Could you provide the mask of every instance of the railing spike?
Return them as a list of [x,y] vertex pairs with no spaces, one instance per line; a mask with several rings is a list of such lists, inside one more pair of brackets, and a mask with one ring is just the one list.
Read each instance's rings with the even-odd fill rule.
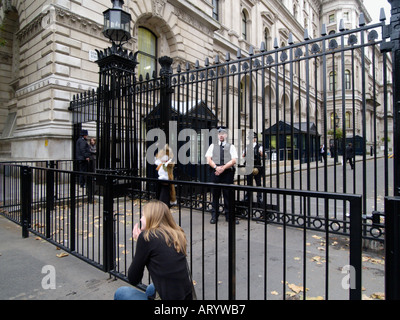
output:
[[293,38],[293,34],[291,33],[289,33],[288,42],[289,45],[293,45],[294,43]]
[[365,26],[366,22],[365,23],[365,18],[363,13],[361,13],[359,19],[359,25],[360,27]]
[[250,56],[254,55],[254,47],[251,45],[249,49],[249,54]]
[[309,40],[309,38],[310,40],[309,35],[307,27],[304,31],[304,40]]
[[266,46],[264,41],[262,41],[261,44],[260,50],[261,52],[265,52],[266,50]]
[[341,32],[345,31],[344,20],[342,19],[340,19],[339,26],[339,31]]
[[378,19],[382,22],[386,20],[386,16],[384,8],[381,8],[380,11],[380,19]]
[[327,35],[327,31],[326,24],[322,24],[321,32],[321,36],[326,36]]

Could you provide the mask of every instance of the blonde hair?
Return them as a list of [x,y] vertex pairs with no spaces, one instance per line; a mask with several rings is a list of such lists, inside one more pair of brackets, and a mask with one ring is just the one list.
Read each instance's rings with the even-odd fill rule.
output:
[[186,257],[186,250],[187,242],[185,234],[182,228],[178,225],[176,223],[167,205],[159,200],[153,200],[144,206],[143,210],[143,214],[146,219],[146,229],[142,232],[144,232],[144,240],[149,241],[150,234],[157,237],[161,234],[168,246],[173,245],[175,249],[178,253],[182,252]]
[[170,145],[166,144],[163,149],[162,149],[157,153],[156,158],[162,159],[161,158],[165,155],[167,155],[169,158],[170,159],[174,158],[174,155],[172,149],[168,146]]

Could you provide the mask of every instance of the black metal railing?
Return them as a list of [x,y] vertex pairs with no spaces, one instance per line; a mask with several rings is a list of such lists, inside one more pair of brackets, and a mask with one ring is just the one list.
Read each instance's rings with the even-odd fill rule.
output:
[[[171,209],[176,220],[185,231],[188,241],[188,259],[200,299],[277,299],[269,292],[280,292],[279,298],[286,299],[286,285],[295,278],[304,289],[311,282],[319,291],[308,294],[322,296],[326,299],[337,296],[339,291],[341,299],[361,299],[362,216],[361,211],[361,196],[298,190],[292,190],[235,185],[223,185],[219,187],[229,189],[232,209],[238,216],[231,216],[229,222],[222,221],[215,225],[209,224],[210,188],[215,186],[207,183],[183,181],[170,181],[176,185],[178,204]],[[22,200],[11,202],[2,198],[1,214],[21,224],[24,237],[32,232],[97,267],[124,280],[135,251],[135,243],[132,238],[132,226],[139,221],[143,205],[150,199],[154,198],[154,190],[148,188],[148,184],[157,183],[154,179],[90,173],[85,173],[86,187],[82,188],[77,184],[79,172],[23,165],[2,164],[2,190],[7,189],[11,198]],[[330,279],[335,272],[330,265],[330,238],[339,234],[350,240],[346,259],[355,271],[353,280],[356,285],[345,291]],[[317,230],[325,240],[323,260],[325,264],[324,277],[317,277],[307,269],[310,257],[308,242],[312,241],[312,236]],[[262,207],[256,208],[260,215],[255,219],[248,219],[251,215],[242,215],[244,193],[256,193],[261,191],[264,199]],[[20,174],[4,179],[4,172],[12,172],[11,168]],[[331,214],[335,211],[342,211],[342,220]],[[291,262],[295,257],[300,262],[293,266]],[[240,218],[240,225],[235,225],[235,218]],[[302,292],[302,298],[307,298],[307,292]],[[275,222],[279,223],[279,228],[274,228]],[[247,209],[252,211],[252,202]],[[262,219],[263,214],[268,220]]]

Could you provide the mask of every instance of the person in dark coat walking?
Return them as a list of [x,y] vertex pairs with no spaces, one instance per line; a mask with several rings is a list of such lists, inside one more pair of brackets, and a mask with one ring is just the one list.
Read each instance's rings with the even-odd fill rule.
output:
[[352,169],[354,169],[354,165],[353,161],[354,155],[354,150],[351,143],[350,142],[346,148],[346,157],[345,166],[347,163],[348,160]]
[[325,150],[325,146],[323,143],[320,148],[320,160],[321,162],[326,161],[325,157],[326,153]]
[[[79,170],[81,172],[87,172],[91,155],[90,147],[86,140],[88,135],[88,131],[87,130],[83,130],[82,129],[80,138],[77,140],[76,145],[76,160],[78,160]],[[84,175],[80,175],[79,180],[80,186],[83,188],[85,185],[85,177]]]
[[[246,180],[247,178],[247,185],[252,186],[253,184],[253,178],[255,181],[257,186],[261,186],[261,180],[264,176],[264,168],[262,164],[263,149],[262,145],[258,143],[257,133],[254,133],[253,138],[253,144],[248,146],[248,147],[253,153],[253,169],[251,174],[247,175]],[[257,204],[261,206],[262,202],[262,196],[261,192],[257,192]],[[250,196],[246,193],[244,201],[248,202]],[[246,157],[247,147],[246,147],[244,154],[243,152],[243,157]]]

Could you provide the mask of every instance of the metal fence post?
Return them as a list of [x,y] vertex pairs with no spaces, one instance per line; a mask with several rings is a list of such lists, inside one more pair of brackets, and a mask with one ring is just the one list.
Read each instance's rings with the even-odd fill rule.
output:
[[29,238],[29,229],[31,226],[32,190],[32,169],[26,166],[22,166],[20,173],[20,180],[21,178],[20,184],[21,206],[21,214],[22,238]]
[[70,224],[69,235],[70,249],[72,252],[75,251],[76,243],[75,234],[76,236],[76,209],[75,211],[76,205],[76,180],[77,174],[76,176],[75,172],[71,172],[70,177]]
[[400,197],[386,197],[385,200],[385,268],[385,300],[400,300],[400,244]]
[[385,250],[386,254],[385,261],[385,296],[387,300],[396,300],[400,299],[400,278],[399,274],[400,262],[400,0],[387,0],[391,5],[391,18],[388,32],[391,40],[393,75],[393,123],[394,145],[394,197],[385,197]]
[[46,170],[46,234],[46,238],[50,238],[51,236],[51,211],[54,210],[54,194],[55,196],[54,189],[54,171],[52,170],[54,167],[54,161],[50,161],[47,167],[51,169],[50,170]]
[[394,148],[394,196],[400,196],[400,166],[395,164],[400,162],[400,0],[388,0],[391,5],[391,17],[389,30],[392,48],[393,84],[394,91],[393,92],[393,116]]
[[[234,189],[229,189],[229,206],[228,239],[228,277],[229,275],[228,284],[228,300],[236,300],[236,226],[235,207],[234,203],[235,199],[235,193]],[[249,212],[249,220],[251,214]]]
[[357,199],[351,201],[350,206],[350,265],[355,272],[349,275],[354,278],[351,281],[353,285],[350,288],[350,292],[349,296],[350,300],[362,300],[362,200],[361,196]]
[[106,176],[103,183],[104,189],[103,212],[103,271],[107,272],[111,271],[114,267],[115,260],[114,247],[114,228],[113,205],[113,176]]

